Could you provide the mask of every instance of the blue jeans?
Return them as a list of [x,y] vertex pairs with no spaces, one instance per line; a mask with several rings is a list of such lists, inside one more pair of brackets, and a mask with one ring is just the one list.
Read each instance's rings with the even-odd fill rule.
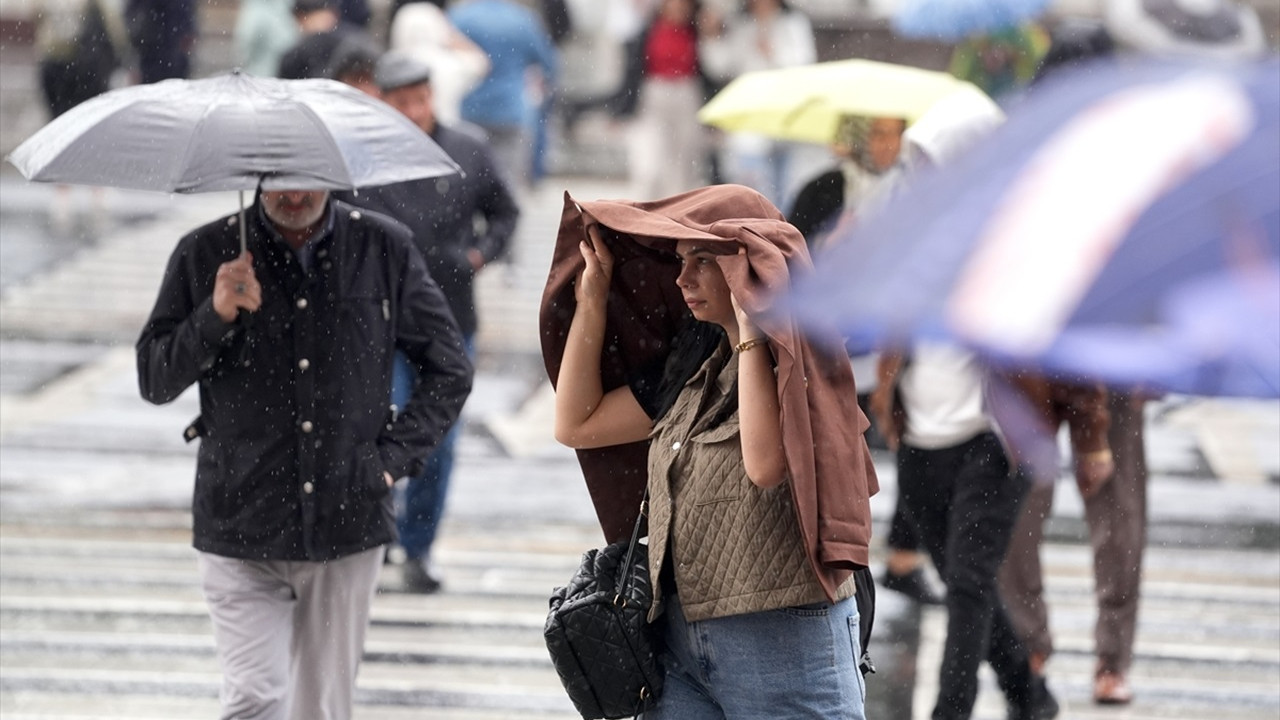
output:
[[860,654],[859,617],[854,597],[832,605],[823,603],[727,617],[692,623],[686,622],[677,595],[671,594],[664,615],[667,648],[663,658],[666,675],[661,697],[655,709],[642,715],[643,720],[864,720],[865,684],[856,664]]
[[[400,544],[410,560],[427,559],[437,533],[444,510],[449,481],[454,463],[454,448],[461,424],[461,420],[454,425],[427,459],[421,473],[409,478],[397,502],[397,528]],[[404,354],[397,351],[394,359],[391,402],[399,408],[404,408],[411,395],[415,380],[414,371]],[[474,359],[474,338],[468,335],[464,340],[464,348],[469,358]]]

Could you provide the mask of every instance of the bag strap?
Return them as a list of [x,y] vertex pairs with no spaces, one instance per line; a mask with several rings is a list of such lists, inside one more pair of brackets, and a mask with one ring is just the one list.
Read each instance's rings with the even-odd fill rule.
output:
[[647,488],[641,503],[629,545],[621,567],[621,577],[615,592],[614,604],[619,607],[625,606],[626,598],[626,589],[634,577],[635,569],[633,565],[634,554],[639,541],[641,527],[648,514],[648,507],[649,493]]

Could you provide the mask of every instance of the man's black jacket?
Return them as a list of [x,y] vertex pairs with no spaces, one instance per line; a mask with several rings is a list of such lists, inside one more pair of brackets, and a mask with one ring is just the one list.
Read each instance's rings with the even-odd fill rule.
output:
[[[249,245],[264,304],[241,324],[224,324],[213,309],[211,297],[217,268],[239,254],[239,230],[235,215],[199,228],[181,240],[169,262],[156,304],[136,346],[142,397],[157,404],[172,401],[194,382],[199,384],[201,416],[188,435],[201,434],[194,493],[194,545],[199,550],[230,557],[313,561],[337,558],[392,541],[395,530],[384,470],[396,477],[414,474],[455,421],[471,386],[473,369],[464,352],[459,331],[408,230],[394,220],[332,200],[333,230],[318,239],[311,267],[306,273],[292,251],[267,228],[256,204],[246,212]],[[393,417],[388,404],[393,350],[402,349],[421,372],[408,406]]]

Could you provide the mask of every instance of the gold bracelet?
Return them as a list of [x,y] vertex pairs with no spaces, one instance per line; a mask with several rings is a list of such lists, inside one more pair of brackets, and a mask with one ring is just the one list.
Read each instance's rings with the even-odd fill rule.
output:
[[1111,449],[1101,449],[1084,453],[1081,458],[1086,461],[1101,462],[1109,462],[1113,460],[1113,455]]
[[737,353],[742,353],[758,346],[766,345],[767,341],[767,337],[758,337],[744,341],[735,346],[734,351]]

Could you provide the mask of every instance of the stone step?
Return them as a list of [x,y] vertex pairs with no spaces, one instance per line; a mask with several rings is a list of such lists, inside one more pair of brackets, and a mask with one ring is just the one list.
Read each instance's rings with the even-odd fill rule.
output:
[[[61,693],[26,690],[11,693],[0,690],[0,711],[6,720],[122,720],[205,720],[217,716],[219,708],[215,697],[171,697],[150,695],[120,694],[105,695],[76,692]],[[400,706],[366,703],[355,707],[352,720],[421,720],[425,715],[423,705]],[[510,720],[512,716],[510,709],[429,707],[430,720]],[[518,717],[530,720],[578,720],[576,713],[556,711],[546,712],[534,709],[521,709]]]
[[[572,707],[551,667],[539,672],[506,669],[499,672],[490,667],[474,670],[445,665],[439,668],[428,665],[411,666],[364,663],[361,668],[356,697],[357,705],[387,705],[419,708],[452,707],[479,708],[518,714],[530,712],[571,717]],[[162,666],[131,669],[92,667],[40,667],[30,664],[14,668],[6,667],[0,677],[0,693],[10,695],[27,692],[97,694],[108,698],[119,695],[150,695],[162,697],[217,698],[221,680],[215,661],[206,668],[170,669]]]

